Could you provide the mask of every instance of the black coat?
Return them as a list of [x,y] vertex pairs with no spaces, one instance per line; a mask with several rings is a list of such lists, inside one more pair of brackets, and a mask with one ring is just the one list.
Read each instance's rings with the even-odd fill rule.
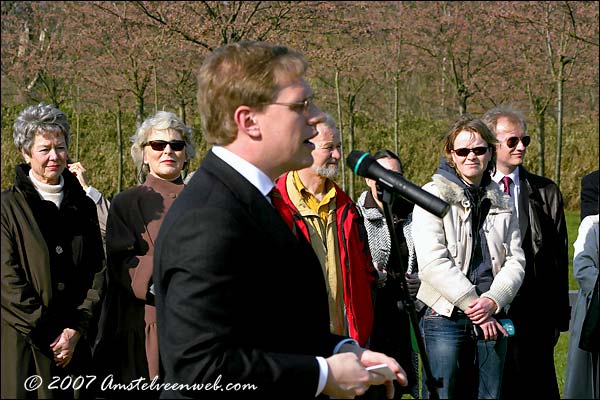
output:
[[550,179],[529,173],[523,167],[519,167],[521,191],[519,202],[519,216],[522,239],[522,245],[526,258],[525,277],[522,285],[510,306],[508,317],[512,319],[515,327],[515,336],[509,339],[502,389],[504,398],[559,398],[559,392],[554,365],[554,349],[557,331],[565,331],[569,329],[570,314],[569,297],[568,242],[562,195],[557,185]]
[[164,391],[163,397],[237,397],[314,398],[318,384],[319,368],[315,355],[329,357],[341,337],[330,334],[327,293],[322,269],[308,242],[296,239],[280,216],[259,191],[236,171],[209,151],[201,166],[166,215],[155,246],[154,278],[160,355],[166,382],[187,383],[210,383],[220,379],[220,384],[234,383],[255,385],[258,390],[220,391]]
[[[63,188],[64,196],[59,210],[53,203],[41,198],[28,177],[30,166],[24,164],[17,166],[15,185],[2,193],[2,398],[52,397],[53,393],[47,387],[52,376],[59,376],[69,373],[89,375],[90,344],[94,339],[100,301],[103,293],[104,275],[104,256],[95,204],[88,198],[75,177],[67,169],[63,172],[64,184]],[[82,335],[75,349],[73,359],[67,369],[57,368],[54,363],[50,345],[66,327],[78,330]],[[37,392],[26,392],[23,385],[26,378],[35,374],[44,380]]]
[[582,221],[586,216],[591,215],[598,214],[599,210],[599,195],[600,177],[599,170],[596,170],[582,177],[581,182],[581,206],[580,215]]

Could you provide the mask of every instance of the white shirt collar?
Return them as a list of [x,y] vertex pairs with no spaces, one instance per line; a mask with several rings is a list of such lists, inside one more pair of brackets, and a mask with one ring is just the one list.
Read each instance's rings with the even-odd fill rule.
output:
[[268,196],[268,195],[275,185],[273,181],[263,172],[258,168],[246,160],[222,146],[213,146],[212,151],[215,155],[233,168],[258,189],[263,196]]
[[496,183],[500,184],[500,182],[504,176],[506,176],[510,177],[512,181],[515,186],[519,186],[519,168],[515,168],[510,174],[506,175],[497,170],[492,178]]

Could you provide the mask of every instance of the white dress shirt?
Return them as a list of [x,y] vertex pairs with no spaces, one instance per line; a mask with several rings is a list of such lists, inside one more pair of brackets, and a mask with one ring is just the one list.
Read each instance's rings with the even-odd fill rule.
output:
[[269,195],[275,184],[267,175],[254,165],[224,147],[218,146],[213,146],[212,151],[215,155],[229,165],[239,173],[261,192],[261,194],[270,202],[271,202]]
[[503,190],[505,185],[502,182],[503,177],[507,176],[511,178],[513,184],[509,188],[511,197],[518,216],[519,216],[519,201],[518,201],[520,193],[519,168],[515,168],[510,174],[506,175],[502,173],[497,170],[492,178]]

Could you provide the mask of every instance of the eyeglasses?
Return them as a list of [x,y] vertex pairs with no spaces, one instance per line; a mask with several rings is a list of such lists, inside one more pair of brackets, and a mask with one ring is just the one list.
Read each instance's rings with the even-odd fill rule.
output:
[[485,154],[488,151],[489,147],[477,147],[473,148],[461,148],[452,150],[454,153],[461,157],[467,157],[471,151],[472,152],[477,156],[480,156]]
[[334,150],[338,150],[341,154],[342,150],[342,145],[340,144],[335,145],[333,144],[326,144],[324,145],[319,147],[319,148],[328,152],[333,152]]
[[531,140],[531,136],[525,136],[521,138],[517,137],[516,135],[505,140],[506,143],[509,148],[513,148],[517,146],[520,140],[522,142],[524,147],[526,147],[530,144]]
[[279,102],[267,103],[269,105],[277,105],[286,106],[292,110],[297,112],[301,112],[305,114],[307,113],[311,105],[314,101],[314,97],[310,97],[301,101],[295,102],[291,102],[287,103],[283,102]]
[[153,140],[153,141],[146,142],[144,146],[149,145],[155,151],[164,151],[164,150],[168,144],[173,151],[180,151],[184,149],[186,145],[186,142],[182,140],[165,141],[163,140]]

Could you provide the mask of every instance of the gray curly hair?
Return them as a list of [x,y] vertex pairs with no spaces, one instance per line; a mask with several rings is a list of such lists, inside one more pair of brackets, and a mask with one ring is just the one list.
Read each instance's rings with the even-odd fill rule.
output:
[[22,151],[31,156],[31,148],[34,142],[35,136],[42,133],[50,133],[58,135],[63,134],[68,148],[70,141],[70,126],[68,122],[66,114],[53,105],[42,102],[37,105],[29,106],[19,113],[13,125],[13,136],[14,144],[20,152]]

